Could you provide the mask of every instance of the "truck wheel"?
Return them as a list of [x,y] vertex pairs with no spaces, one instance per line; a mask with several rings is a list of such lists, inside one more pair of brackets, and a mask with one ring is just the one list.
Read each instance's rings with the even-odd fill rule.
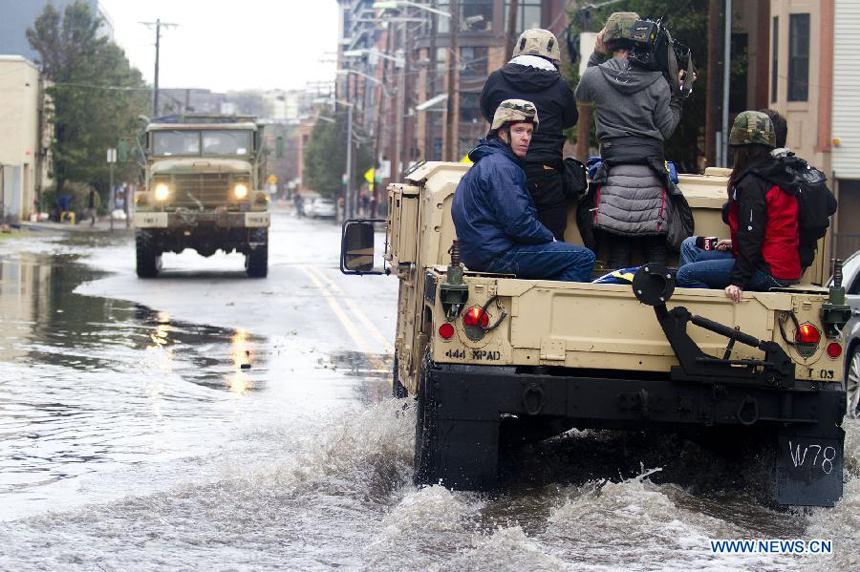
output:
[[393,362],[392,387],[392,393],[393,397],[400,399],[408,397],[408,391],[399,380],[399,364],[397,355],[395,354]]
[[856,418],[860,417],[860,346],[854,348],[849,356],[846,371],[845,383],[846,387],[846,396],[848,407],[847,413],[850,418]]
[[135,230],[136,248],[136,272],[139,278],[153,278],[157,276],[161,267],[161,257],[156,248],[153,237],[150,231],[144,230]]
[[416,410],[416,422],[414,468],[414,484],[418,486],[432,484],[438,480],[437,476],[439,471],[439,443],[436,435],[437,419],[436,404],[433,395],[432,383],[429,378],[429,371],[432,366],[428,350],[424,356],[418,383],[418,390]]
[[246,272],[249,277],[266,277],[268,269],[268,233],[265,229],[261,235],[252,236],[252,241],[263,243],[250,250],[249,254],[246,254],[245,265]]

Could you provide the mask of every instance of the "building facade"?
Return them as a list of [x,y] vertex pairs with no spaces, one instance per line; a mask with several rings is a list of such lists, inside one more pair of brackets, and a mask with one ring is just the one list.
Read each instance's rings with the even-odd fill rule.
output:
[[44,88],[39,70],[33,63],[20,56],[0,56],[0,131],[3,135],[0,139],[0,210],[4,222],[12,222],[27,218],[36,211],[42,189],[47,182],[47,150],[48,146],[43,128],[44,98]]

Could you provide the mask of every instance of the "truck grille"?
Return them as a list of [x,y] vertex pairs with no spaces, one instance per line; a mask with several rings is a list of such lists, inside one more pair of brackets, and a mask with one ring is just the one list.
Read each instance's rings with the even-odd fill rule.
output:
[[230,187],[231,179],[229,174],[217,173],[207,173],[209,174],[177,175],[173,177],[173,205],[179,207],[187,207],[191,208],[203,206],[220,206],[227,205],[230,201]]

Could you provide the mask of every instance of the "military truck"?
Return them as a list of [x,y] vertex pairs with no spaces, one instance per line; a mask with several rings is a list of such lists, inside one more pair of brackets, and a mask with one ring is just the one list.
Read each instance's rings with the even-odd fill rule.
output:
[[245,269],[249,277],[266,277],[268,268],[269,194],[263,190],[264,162],[262,139],[262,124],[256,123],[253,117],[196,115],[181,115],[156,119],[148,123],[144,133],[145,183],[135,197],[136,272],[140,278],[157,277],[161,267],[161,255],[165,252],[181,252],[188,247],[207,257],[219,250],[229,253],[236,251],[245,255]]
[[[352,220],[343,224],[341,271],[356,274],[388,272],[400,281],[392,393],[417,398],[414,473],[417,484],[438,483],[463,490],[497,487],[500,437],[539,440],[574,428],[667,429],[690,435],[711,435],[723,443],[760,442],[771,459],[774,480],[762,484],[766,497],[787,504],[832,506],[842,495],[843,417],[846,407],[841,360],[844,343],[841,330],[851,313],[844,304],[844,289],[819,287],[830,273],[822,255],[807,271],[801,285],[768,292],[744,292],[742,302],[733,305],[722,290],[675,288],[673,269],[644,264],[631,284],[601,284],[519,279],[514,276],[471,271],[461,265],[450,210],[454,190],[468,166],[429,161],[389,188],[387,221]],[[727,233],[720,217],[729,170],[709,169],[705,175],[681,175],[679,185],[694,212],[697,234],[718,237]],[[384,261],[375,262],[374,224],[386,223]],[[565,240],[582,244],[572,207]]]

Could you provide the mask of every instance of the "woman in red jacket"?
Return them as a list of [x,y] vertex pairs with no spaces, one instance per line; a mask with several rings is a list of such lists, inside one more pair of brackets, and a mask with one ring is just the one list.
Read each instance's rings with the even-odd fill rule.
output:
[[728,183],[729,207],[726,218],[731,230],[731,253],[726,252],[722,258],[684,264],[677,273],[677,285],[684,287],[723,288],[732,301],[739,302],[744,290],[764,291],[797,283],[801,275],[799,247],[798,203],[793,193],[793,177],[770,153],[775,144],[774,128],[769,117],[761,112],[745,111],[738,115],[730,133],[730,143],[734,152],[734,166]]

